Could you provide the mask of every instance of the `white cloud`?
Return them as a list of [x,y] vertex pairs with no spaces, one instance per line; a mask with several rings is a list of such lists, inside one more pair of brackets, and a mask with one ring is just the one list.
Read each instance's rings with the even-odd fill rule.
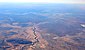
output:
[[60,37],[53,37],[53,39],[58,39]]
[[85,27],[85,24],[81,24],[82,27]]

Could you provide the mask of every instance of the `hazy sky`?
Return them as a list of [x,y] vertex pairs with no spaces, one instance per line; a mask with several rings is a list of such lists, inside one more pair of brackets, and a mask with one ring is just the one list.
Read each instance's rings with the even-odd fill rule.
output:
[[22,3],[27,2],[42,2],[55,3],[85,3],[85,0],[0,0],[0,2],[24,2]]

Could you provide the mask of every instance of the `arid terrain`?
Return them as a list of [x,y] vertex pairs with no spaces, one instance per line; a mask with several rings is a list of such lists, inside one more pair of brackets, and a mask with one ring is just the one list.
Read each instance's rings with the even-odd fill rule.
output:
[[[6,4],[8,5],[4,4],[0,4],[1,5],[0,8],[0,50],[85,50],[85,6],[82,4],[80,5],[78,4],[79,5],[75,4],[77,5],[71,4]],[[63,8],[64,7],[66,8]]]

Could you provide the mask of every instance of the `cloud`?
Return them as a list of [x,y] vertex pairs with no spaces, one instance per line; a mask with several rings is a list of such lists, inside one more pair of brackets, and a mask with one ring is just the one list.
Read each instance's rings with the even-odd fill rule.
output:
[[81,24],[81,26],[85,28],[85,24]]

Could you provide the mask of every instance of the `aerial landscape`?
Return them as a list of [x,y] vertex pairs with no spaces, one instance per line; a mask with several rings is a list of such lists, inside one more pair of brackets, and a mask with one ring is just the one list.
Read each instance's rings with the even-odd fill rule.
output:
[[68,4],[60,3],[0,3],[0,50],[85,50],[85,4],[70,4],[66,3]]

